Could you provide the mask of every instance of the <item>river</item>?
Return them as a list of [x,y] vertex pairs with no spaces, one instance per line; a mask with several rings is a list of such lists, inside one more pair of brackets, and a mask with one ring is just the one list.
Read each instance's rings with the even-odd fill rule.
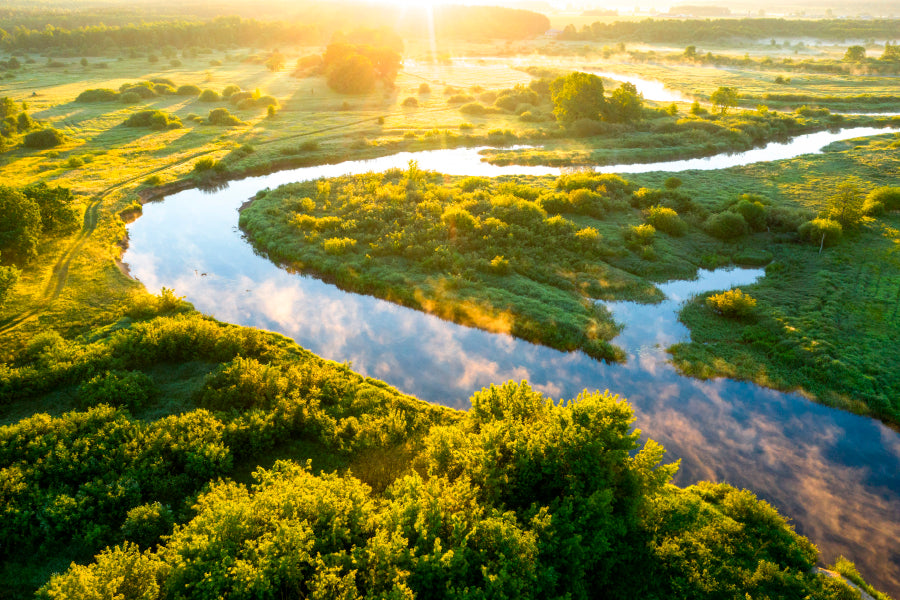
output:
[[[144,215],[128,227],[130,246],[124,257],[132,272],[149,290],[171,287],[202,311],[224,321],[281,332],[322,357],[350,363],[355,371],[380,379],[423,399],[465,409],[471,392],[491,383],[523,379],[555,398],[571,398],[584,389],[608,389],[627,398],[636,412],[636,426],[668,449],[667,459],[683,461],[675,483],[686,485],[701,479],[726,482],[752,490],[791,518],[798,531],[816,542],[826,563],[843,554],[855,561],[863,575],[879,588],[898,596],[900,589],[900,435],[876,421],[815,404],[797,394],[787,394],[732,380],[700,381],[678,375],[667,361],[664,348],[690,336],[676,318],[679,303],[691,294],[749,284],[764,274],[761,270],[701,271],[696,282],[673,281],[659,286],[669,299],[653,306],[617,301],[606,304],[625,328],[614,342],[627,351],[628,363],[608,365],[578,353],[563,353],[516,339],[461,326],[371,297],[348,293],[316,279],[287,272],[256,254],[237,229],[238,207],[258,190],[296,181],[405,166],[415,159],[421,168],[462,175],[557,174],[560,170],[546,167],[494,166],[482,162],[476,148],[398,154],[373,160],[288,170],[233,182],[213,193],[190,189],[144,207]],[[863,134],[859,129],[795,139],[794,155],[811,151],[811,147]],[[715,160],[701,159],[703,167],[692,161],[640,166],[644,169],[721,168]],[[742,165],[759,159],[752,153],[714,158]],[[628,172],[622,165],[602,168],[611,172]]]

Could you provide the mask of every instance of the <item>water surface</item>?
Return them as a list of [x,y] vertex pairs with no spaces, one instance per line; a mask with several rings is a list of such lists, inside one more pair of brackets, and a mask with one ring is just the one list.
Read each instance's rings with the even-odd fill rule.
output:
[[555,173],[559,170],[542,167],[494,167],[481,162],[475,148],[396,155],[375,160],[293,170],[237,181],[211,194],[192,189],[144,207],[144,215],[129,227],[130,248],[124,257],[134,275],[152,291],[166,285],[187,298],[200,310],[228,322],[279,331],[323,357],[352,364],[355,371],[384,380],[424,399],[464,409],[472,392],[491,383],[523,379],[555,398],[571,398],[583,390],[608,389],[628,398],[636,413],[638,428],[667,447],[669,458],[683,461],[676,483],[684,485],[703,478],[749,488],[775,505],[821,548],[825,562],[842,553],[852,558],[871,582],[896,595],[900,590],[900,436],[877,422],[815,404],[796,394],[786,394],[731,380],[700,381],[679,376],[666,361],[665,347],[688,338],[688,330],[675,319],[680,302],[692,294],[750,284],[763,274],[761,270],[702,271],[695,282],[676,281],[659,286],[669,299],[656,305],[616,302],[606,304],[625,328],[615,342],[628,352],[627,364],[611,365],[592,360],[581,352],[564,353],[512,338],[464,327],[368,296],[347,293],[313,278],[288,273],[254,253],[237,228],[238,206],[260,189],[305,179],[405,166],[409,160],[417,160],[420,167],[456,174]]

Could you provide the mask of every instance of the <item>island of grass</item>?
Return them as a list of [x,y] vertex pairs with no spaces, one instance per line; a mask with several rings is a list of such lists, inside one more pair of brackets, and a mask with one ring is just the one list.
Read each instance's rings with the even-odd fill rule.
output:
[[[864,207],[866,195],[893,181],[886,173],[896,172],[891,137],[857,145],[837,144],[826,154],[721,171],[639,175],[628,181],[614,175],[579,173],[555,177],[507,177],[494,179],[444,176],[411,168],[288,185],[261,193],[242,211],[240,224],[256,248],[291,268],[321,277],[351,291],[370,294],[464,324],[513,335],[565,351],[578,350],[603,360],[623,360],[623,352],[611,343],[619,328],[595,300],[660,300],[655,282],[694,276],[698,268],[731,265],[767,266],[767,278],[743,291],[760,300],[751,312],[730,318],[705,307],[701,298],[681,315],[694,332],[696,342],[673,347],[675,362],[685,373],[704,377],[727,375],[782,389],[801,388],[818,399],[898,423],[900,382],[883,359],[896,351],[886,340],[897,336],[898,274],[890,259],[897,255],[895,208]],[[852,222],[841,223],[833,213],[843,188],[858,209]],[[827,245],[812,231],[823,223],[836,225],[843,237]],[[844,188],[846,172],[859,175]],[[878,355],[864,349],[884,348]]]

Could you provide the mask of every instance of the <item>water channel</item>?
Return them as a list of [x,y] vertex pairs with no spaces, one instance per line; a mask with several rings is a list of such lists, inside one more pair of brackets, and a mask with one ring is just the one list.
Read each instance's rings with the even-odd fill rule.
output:
[[[676,318],[679,303],[694,293],[750,284],[764,274],[762,270],[701,271],[696,281],[674,281],[660,286],[668,300],[652,306],[619,301],[606,304],[625,328],[614,342],[628,352],[627,364],[607,365],[579,353],[563,353],[506,336],[463,327],[368,296],[348,293],[310,277],[289,273],[256,254],[237,229],[238,207],[258,190],[300,180],[403,167],[415,159],[420,167],[458,175],[557,174],[560,170],[546,167],[494,166],[482,162],[477,148],[394,154],[380,159],[290,170],[233,182],[212,193],[189,189],[144,207],[144,215],[128,227],[130,246],[124,258],[134,276],[153,292],[166,285],[187,298],[200,310],[224,321],[281,332],[322,357],[352,364],[355,371],[384,380],[404,391],[434,402],[466,409],[470,393],[490,383],[524,379],[554,398],[572,398],[584,389],[607,389],[628,398],[636,413],[636,427],[668,448],[667,458],[682,460],[676,483],[686,485],[703,478],[751,489],[792,519],[797,529],[817,543],[827,563],[841,553],[852,558],[871,583],[897,596],[900,588],[900,435],[876,421],[818,405],[797,394],[787,394],[732,380],[701,381],[680,376],[666,361],[665,348],[690,336]],[[715,169],[759,160],[751,153],[691,161],[639,166],[646,170]],[[796,138],[792,155],[815,151],[833,141],[885,131],[860,129]],[[603,171],[626,172],[636,165],[603,167]]]

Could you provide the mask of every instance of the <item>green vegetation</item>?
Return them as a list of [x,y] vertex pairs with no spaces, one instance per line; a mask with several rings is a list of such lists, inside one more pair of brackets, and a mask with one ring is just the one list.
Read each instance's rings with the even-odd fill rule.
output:
[[569,351],[578,348],[600,359],[621,360],[621,352],[607,343],[618,331],[607,315],[591,298],[647,294],[651,288],[617,266],[616,256],[628,254],[616,239],[607,242],[599,232],[619,228],[599,222],[608,213],[629,211],[629,184],[616,176],[578,175],[536,185],[516,181],[496,182],[482,178],[456,178],[449,184],[411,164],[408,170],[284,186],[271,193],[261,193],[242,214],[240,223],[253,240],[273,258],[321,275],[348,289],[373,294],[459,322],[513,335]]
[[[252,173],[411,150],[524,142],[543,148],[492,151],[491,160],[575,165],[707,155],[832,126],[888,121],[832,115],[818,105],[884,107],[896,102],[895,81],[850,74],[896,72],[896,45],[858,55],[780,62],[694,53],[611,50],[634,58],[636,70],[673,81],[702,101],[721,86],[739,90],[742,104],[811,105],[788,115],[760,108],[719,114],[644,101],[633,86],[567,74],[576,63],[533,77],[502,64],[451,64],[455,56],[525,55],[581,52],[589,46],[526,39],[549,29],[542,14],[501,8],[452,6],[400,10],[326,3],[294,20],[269,17],[270,6],[254,4],[254,19],[212,17],[215,9],[189,3],[176,16],[88,7],[59,10],[25,4],[0,13],[0,71],[6,96],[0,103],[0,273],[0,588],[7,597],[79,598],[332,597],[343,595],[545,597],[856,597],[844,584],[812,572],[817,550],[749,492],[704,482],[683,490],[667,484],[676,467],[661,465],[662,449],[650,441],[640,450],[628,405],[607,393],[554,402],[516,383],[477,392],[467,414],[431,405],[309,353],[282,337],[203,318],[168,288],[155,297],[117,268],[126,221],[140,214],[142,202],[178,189]],[[823,400],[896,422],[898,313],[896,141],[838,145],[824,156],[721,173],[619,177],[574,173],[558,178],[448,178],[416,169],[290,186],[258,196],[241,221],[271,256],[338,283],[473,325],[616,361],[623,356],[609,341],[618,329],[594,298],[657,300],[653,282],[692,275],[700,265],[767,264],[767,276],[736,301],[696,300],[683,313],[698,343],[674,348],[675,363],[698,376],[725,374],[784,388],[801,387]],[[601,92],[585,100],[578,84],[556,98],[563,111],[594,103],[579,119],[555,118],[553,93],[574,80]],[[839,559],[835,569],[870,591],[850,562]],[[866,37],[881,37],[876,21],[850,24]],[[745,65],[710,77],[703,65]],[[698,35],[685,43],[703,42],[709,25],[698,21]]]
[[[268,597],[291,591],[312,597],[333,597],[335,591],[352,596],[378,593],[406,597],[453,592],[508,598],[628,596],[714,598],[735,589],[774,596],[801,593],[815,599],[852,597],[845,584],[810,571],[818,556],[814,546],[794,532],[768,503],[723,484],[702,484],[682,490],[668,484],[678,465],[660,465],[665,450],[650,440],[639,449],[630,408],[616,396],[595,393],[557,404],[520,383],[488,388],[472,396],[472,410],[462,415],[434,407],[426,412],[389,389],[378,388],[261,334],[250,340],[243,331],[190,317],[157,319],[104,341],[114,347],[130,337],[131,361],[156,360],[175,336],[180,353],[218,361],[237,351],[268,355],[269,365],[240,358],[206,379],[201,397],[218,398],[233,411],[211,413],[201,409],[143,424],[108,406],[54,418],[40,415],[0,431],[0,435],[23,440],[40,429],[44,443],[30,448],[34,457],[44,456],[51,440],[69,440],[98,473],[114,465],[124,494],[70,495],[77,489],[95,488],[93,469],[60,472],[69,461],[42,462],[40,467],[16,463],[22,484],[5,509],[44,503],[54,507],[45,518],[60,520],[68,533],[80,519],[92,519],[88,535],[75,535],[81,544],[118,539],[86,566],[74,565],[42,586],[38,597],[75,600],[97,589],[146,598]],[[219,479],[192,499],[186,493],[199,482],[231,471],[234,462],[294,434],[312,440],[312,445],[348,458],[378,452],[383,465],[330,473],[310,464],[282,460],[253,472],[251,486]],[[235,403],[238,381],[249,390],[258,381],[272,391],[256,408]],[[56,496],[29,496],[36,479],[61,482]],[[174,512],[152,497],[181,500]],[[161,332],[157,341],[149,342],[144,326]],[[389,459],[397,444],[403,449],[401,459]],[[19,519],[5,519],[6,528],[14,528]]]
[[[863,218],[849,230],[832,218],[836,200],[845,197],[847,173],[857,173],[857,180],[850,182],[858,197],[889,195],[896,177],[898,158],[891,148],[895,141],[889,138],[869,141],[816,157],[800,158],[771,165],[761,165],[729,170],[727,178],[697,174],[685,185],[696,191],[696,200],[719,197],[730,190],[752,189],[766,195],[766,232],[742,236],[734,246],[768,253],[773,260],[766,268],[766,276],[751,287],[744,288],[757,302],[754,313],[738,325],[708,309],[704,297],[687,304],[680,317],[690,327],[693,342],[671,347],[674,363],[685,373],[700,377],[725,375],[783,389],[803,389],[821,401],[880,418],[894,425],[900,421],[900,379],[889,365],[900,359],[891,340],[900,335],[900,276],[898,270],[898,219],[896,209]],[[797,234],[787,233],[790,226]]]

